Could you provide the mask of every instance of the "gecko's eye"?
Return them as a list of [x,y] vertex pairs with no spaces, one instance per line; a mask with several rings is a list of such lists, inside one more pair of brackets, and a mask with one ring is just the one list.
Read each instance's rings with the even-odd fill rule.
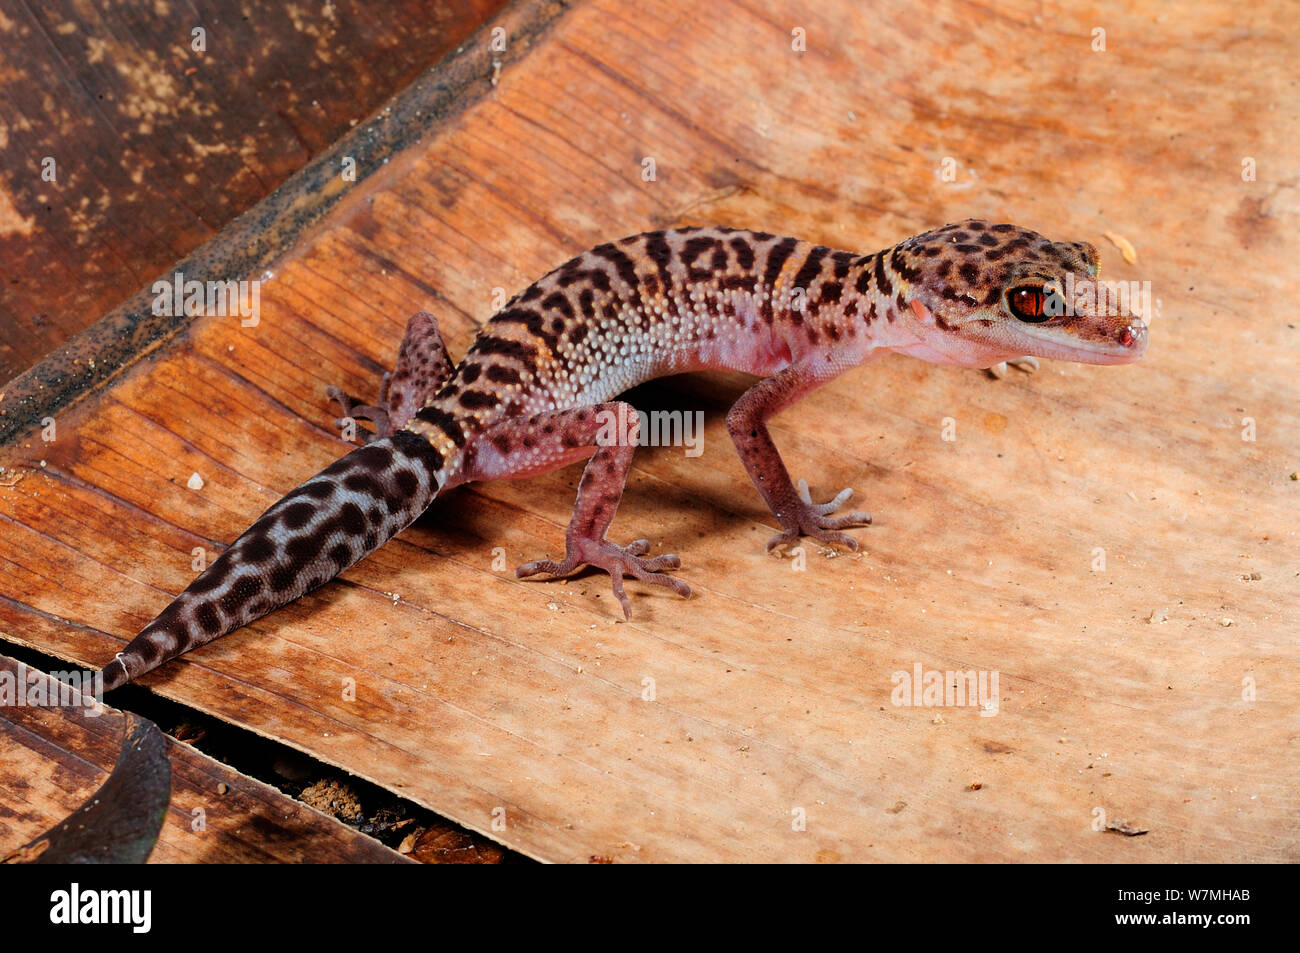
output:
[[1058,297],[1055,292],[1038,285],[1025,285],[1010,289],[1006,294],[1007,307],[1018,320],[1030,323],[1041,323],[1061,312],[1054,307],[1057,303],[1053,298]]

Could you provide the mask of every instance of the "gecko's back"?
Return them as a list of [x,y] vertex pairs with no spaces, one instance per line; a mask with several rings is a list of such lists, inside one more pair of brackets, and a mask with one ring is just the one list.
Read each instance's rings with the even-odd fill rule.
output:
[[[872,258],[765,233],[718,227],[686,227],[640,234],[596,247],[564,263],[519,294],[489,321],[456,371],[409,426],[430,441],[451,461],[471,438],[505,419],[598,404],[656,376],[721,367],[767,377],[819,345],[837,347],[850,365],[871,347],[856,317],[875,314],[879,277]],[[880,292],[886,300],[895,293],[890,285]]]

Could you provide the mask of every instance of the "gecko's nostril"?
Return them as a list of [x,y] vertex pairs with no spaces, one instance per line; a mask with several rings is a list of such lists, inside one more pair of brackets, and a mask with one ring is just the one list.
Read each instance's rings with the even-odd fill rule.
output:
[[1129,324],[1121,331],[1119,339],[1122,346],[1131,348],[1136,347],[1144,343],[1147,336],[1147,326],[1138,319]]

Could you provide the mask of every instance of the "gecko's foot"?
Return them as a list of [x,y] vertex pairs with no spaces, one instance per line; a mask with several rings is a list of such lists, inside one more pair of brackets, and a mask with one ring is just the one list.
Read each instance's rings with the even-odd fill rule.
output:
[[524,578],[545,572],[555,576],[566,576],[583,565],[590,565],[611,574],[614,594],[619,601],[627,618],[631,619],[631,603],[624,590],[623,581],[625,575],[630,575],[644,582],[664,586],[687,598],[691,597],[691,588],[684,582],[666,574],[661,570],[681,568],[681,560],[677,555],[667,554],[648,558],[643,555],[649,551],[650,545],[646,539],[636,540],[626,547],[617,545],[606,540],[594,540],[571,537],[566,542],[566,555],[564,561],[539,560],[519,566],[516,571],[517,577]]
[[386,403],[379,406],[361,404],[358,399],[348,394],[339,387],[330,385],[326,390],[327,396],[340,405],[343,415],[335,421],[336,426],[343,428],[348,418],[366,420],[373,424],[376,431],[372,434],[363,430],[359,431],[363,443],[369,443],[389,435],[391,431],[389,412]]
[[788,520],[781,520],[786,529],[769,540],[766,549],[770,551],[780,546],[797,542],[801,536],[808,536],[824,542],[842,545],[853,551],[859,550],[859,543],[854,537],[838,531],[850,527],[871,525],[872,519],[870,514],[860,512],[836,516],[831,515],[850,499],[853,492],[851,488],[844,489],[831,500],[822,504],[812,503],[808,486],[805,480],[800,480],[798,484],[800,507]]
[[1004,378],[1008,372],[1008,365],[1013,366],[1027,373],[1033,373],[1040,369],[1037,358],[1033,356],[1024,356],[995,364],[987,369],[989,374],[998,379]]

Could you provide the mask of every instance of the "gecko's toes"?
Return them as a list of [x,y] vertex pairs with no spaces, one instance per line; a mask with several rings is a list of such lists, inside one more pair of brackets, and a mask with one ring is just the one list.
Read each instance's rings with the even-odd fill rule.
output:
[[639,539],[626,546],[620,546],[605,540],[570,539],[564,561],[541,560],[523,564],[516,569],[516,576],[523,579],[543,572],[557,577],[568,575],[584,564],[610,573],[613,592],[623,609],[626,618],[631,619],[631,603],[623,587],[624,576],[630,576],[649,584],[663,586],[686,598],[692,595],[691,588],[684,582],[663,572],[681,568],[681,558],[674,554],[667,554],[651,557],[645,555],[650,548],[649,540]]
[[620,603],[626,621],[630,621],[632,614],[631,604],[623,586],[621,572],[612,571],[611,574],[613,593]]
[[807,508],[809,512],[819,517],[833,513],[853,496],[853,488],[846,488],[840,491],[836,496],[826,503],[818,504],[812,503],[810,492],[807,482],[801,479],[798,483],[797,487],[800,498]]
[[766,551],[770,552],[779,547],[797,542],[801,534],[797,531],[787,531],[776,534],[769,538],[766,544]]
[[[870,526],[873,521],[871,514],[863,512],[858,512],[831,518],[821,517],[818,525],[821,530],[837,530],[847,528]],[[812,535],[817,536],[814,532]]]
[[1008,372],[1008,365],[1013,366],[1026,373],[1033,373],[1039,370],[1038,358],[1030,355],[1020,357],[997,363],[987,369],[988,373],[996,379],[1003,379]]
[[858,540],[840,531],[846,528],[871,525],[872,519],[871,514],[861,512],[835,516],[831,515],[851,497],[853,491],[847,487],[828,502],[820,504],[812,503],[807,481],[799,480],[797,487],[799,502],[795,512],[786,519],[782,519],[784,530],[770,538],[766,547],[769,552],[778,547],[795,543],[804,535],[825,543],[844,546],[854,551],[859,550]]
[[575,567],[571,567],[566,570],[561,571],[561,564],[551,560],[538,560],[517,566],[516,573],[516,578],[525,578],[542,573],[558,576],[566,574]]
[[847,534],[840,532],[827,532],[823,533],[815,534],[815,538],[822,542],[843,546],[854,552],[858,551],[860,547],[859,541],[855,538]]
[[326,386],[325,392],[330,401],[338,404],[343,416],[352,416],[353,409],[361,406],[361,402],[357,398],[335,385]]
[[335,420],[335,424],[341,431],[345,428],[348,420],[366,420],[376,428],[373,434],[360,429],[356,435],[362,438],[361,443],[369,443],[387,436],[392,432],[388,405],[376,406],[361,404],[356,398],[334,385],[326,387],[326,395],[333,401],[338,403],[344,416]]
[[[818,528],[808,528],[801,531],[790,531],[777,534],[770,538],[766,546],[768,552],[781,546],[797,543],[801,536],[807,536],[824,543],[843,546],[848,549],[856,552],[860,547],[859,541],[846,533],[829,531]],[[859,517],[867,514],[858,514]]]
[[341,430],[349,417],[353,420],[367,420],[374,425],[374,435],[361,432],[364,444],[388,436],[393,430],[390,425],[388,405],[382,402],[377,406],[362,403],[346,391],[332,384],[325,388],[325,396],[339,405],[339,410],[343,411],[343,416],[333,422]]

